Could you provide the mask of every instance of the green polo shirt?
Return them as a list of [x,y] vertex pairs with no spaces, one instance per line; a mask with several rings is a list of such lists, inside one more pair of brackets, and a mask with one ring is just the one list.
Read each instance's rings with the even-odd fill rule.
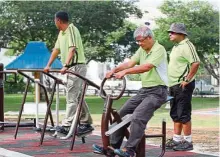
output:
[[[59,50],[61,54],[61,62],[64,64],[66,62],[66,58],[68,57],[69,52],[69,48],[74,47],[76,47],[77,52],[78,56],[78,62],[76,63],[85,63],[84,49],[83,46],[80,33],[78,29],[72,24],[69,24],[68,28],[64,31],[60,31],[55,45],[55,48]],[[76,62],[76,55],[75,53],[74,62],[75,64]]]
[[[187,76],[190,70],[191,64],[195,62],[200,62],[198,55],[194,46],[189,40],[190,39],[186,38],[174,46],[172,50],[170,55],[170,59],[168,67],[168,74],[169,82],[169,86],[173,86],[179,84],[183,81],[184,77]],[[191,81],[195,79],[193,78],[192,78]]]
[[131,60],[135,61],[136,63],[141,65],[144,64],[149,63],[154,65],[154,66],[151,70],[140,74],[141,76],[142,86],[145,87],[151,87],[161,85],[168,85],[167,68],[167,56],[165,48],[156,41],[148,54],[143,48],[142,50],[141,46],[131,58]]

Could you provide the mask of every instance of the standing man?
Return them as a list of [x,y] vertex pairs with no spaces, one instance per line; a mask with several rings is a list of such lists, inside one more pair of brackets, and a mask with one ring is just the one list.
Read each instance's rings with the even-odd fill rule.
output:
[[[195,48],[193,44],[192,44],[187,37],[187,34],[185,26],[183,23],[173,23],[168,31],[170,39],[172,42],[176,43],[171,52],[170,57],[170,61],[168,67],[168,74],[170,90],[170,95],[174,97],[171,101],[171,106],[170,115],[174,123],[174,133],[173,138],[166,143],[166,147],[169,149],[173,149],[177,151],[193,150],[191,131],[191,113],[192,107],[191,102],[192,98],[192,94],[195,87],[195,75],[199,67],[200,61]],[[184,135],[182,140],[181,134],[183,130]]]
[[[168,82],[167,73],[167,57],[165,48],[156,41],[155,41],[153,33],[149,28],[145,26],[141,26],[135,30],[134,34],[134,38],[137,42],[140,47],[132,57],[130,61],[124,63],[115,68],[106,74],[106,78],[110,78],[114,74],[115,78],[121,78],[128,74],[141,74],[142,88],[138,91],[136,95],[129,99],[122,107],[119,112],[121,118],[129,114],[133,114],[132,119],[130,125],[130,135],[123,149],[120,149],[123,140],[125,127],[119,130],[112,134],[110,140],[111,146],[115,149],[113,153],[121,157],[134,157],[137,147],[145,133],[145,129],[148,122],[151,118],[156,110],[166,101],[167,97],[167,86]],[[104,154],[105,150],[103,150],[103,147],[97,145],[93,145],[94,151],[98,153]],[[136,66],[134,65],[139,64]]]
[[[78,29],[74,25],[69,23],[69,18],[67,12],[60,11],[55,14],[55,23],[56,27],[60,30],[55,46],[53,50],[50,58],[47,65],[44,69],[45,73],[49,71],[51,65],[60,52],[61,54],[61,62],[63,63],[63,67],[61,70],[61,74],[65,74],[66,70],[74,71],[81,75],[85,77],[87,69],[86,66],[83,46],[80,33]],[[67,89],[66,100],[66,113],[65,117],[62,122],[62,126],[57,127],[57,131],[67,134],[69,130],[73,120],[82,90],[82,80],[76,76],[67,74],[67,84],[66,91]],[[90,132],[95,129],[91,126],[92,120],[86,102],[84,101],[81,114],[80,121],[81,122],[77,130],[78,135],[84,134]]]

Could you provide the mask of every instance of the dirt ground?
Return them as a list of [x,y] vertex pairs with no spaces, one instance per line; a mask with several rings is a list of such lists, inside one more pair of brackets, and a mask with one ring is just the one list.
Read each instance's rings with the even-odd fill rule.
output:
[[[217,129],[203,129],[205,130],[199,129],[193,129],[192,132],[193,143],[194,147],[194,151],[198,152],[211,154],[220,156],[219,151],[219,130]],[[161,128],[147,128],[149,129],[145,132],[148,134],[152,134],[159,133],[161,132]],[[146,143],[155,144],[160,144],[160,140],[155,138],[156,139],[146,139],[149,141]],[[167,139],[171,138],[173,133],[173,130],[168,128],[167,129]]]

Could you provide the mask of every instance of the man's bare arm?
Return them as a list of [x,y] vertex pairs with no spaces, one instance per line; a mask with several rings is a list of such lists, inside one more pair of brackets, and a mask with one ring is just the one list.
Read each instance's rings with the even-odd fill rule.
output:
[[125,73],[128,74],[137,74],[146,72],[151,70],[154,66],[155,65],[147,63],[145,64],[139,65],[125,70]]
[[112,77],[113,74],[124,70],[125,69],[133,67],[136,65],[136,62],[131,60],[130,61],[123,63],[115,68],[108,72],[107,71],[106,78],[108,78]]
[[59,50],[54,48],[51,55],[49,60],[47,64],[47,67],[50,67],[53,62],[57,57],[59,53]]
[[123,63],[117,67],[113,69],[116,73],[117,72],[130,68],[134,67],[136,64],[136,62],[131,60],[130,61]]
[[191,80],[197,72],[200,64],[200,62],[195,62],[191,64],[191,67],[189,73],[186,78],[187,80]]
[[144,64],[137,66],[133,67],[120,71],[116,73],[115,74],[115,78],[121,79],[119,78],[121,78],[127,74],[137,74],[146,72],[151,70],[154,66],[154,65],[147,63],[145,64]]
[[75,47],[70,47],[69,50],[68,56],[65,62],[68,66],[69,65],[71,61],[72,60],[74,55],[75,55]]

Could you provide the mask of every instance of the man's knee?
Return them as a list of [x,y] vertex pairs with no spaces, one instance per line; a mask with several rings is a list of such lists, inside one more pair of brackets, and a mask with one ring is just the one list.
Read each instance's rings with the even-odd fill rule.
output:
[[180,116],[182,117],[174,116],[172,117],[171,115],[171,117],[174,122],[176,122],[184,124],[190,121],[191,121],[191,116],[187,115],[185,116]]
[[128,113],[129,115],[127,108],[126,107],[122,107],[118,112],[118,113],[121,118],[127,115]]
[[148,122],[141,119],[133,118],[132,117],[131,124],[134,123],[132,124],[138,128],[140,128],[144,130],[146,127],[147,123]]

